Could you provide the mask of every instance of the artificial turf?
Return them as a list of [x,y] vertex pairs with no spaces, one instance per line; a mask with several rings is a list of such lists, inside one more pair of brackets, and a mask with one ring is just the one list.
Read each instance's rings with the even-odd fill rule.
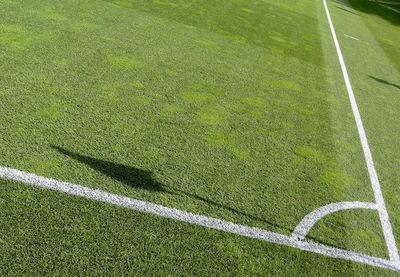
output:
[[[0,1],[1,16],[0,21],[0,125],[0,165],[165,205],[289,235],[306,214],[326,204],[343,201],[374,201],[357,132],[321,1],[176,1],[93,0],[27,1]],[[357,275],[392,274],[385,270],[322,256],[139,213],[58,193],[35,189],[0,179],[2,203],[0,252],[3,274],[115,275],[139,273],[161,275],[265,274],[269,272],[288,274],[336,275],[346,273]],[[398,132],[399,88],[396,83],[400,61],[397,47],[398,24],[386,16],[378,17],[361,9],[352,8],[338,1],[329,3],[370,142],[396,238],[400,235],[396,166],[400,161],[397,144]],[[322,243],[381,257],[388,257],[377,212],[353,210],[330,215],[314,227],[308,237]],[[342,34],[358,37],[358,42]],[[385,26],[385,32],[379,32],[378,26]]]

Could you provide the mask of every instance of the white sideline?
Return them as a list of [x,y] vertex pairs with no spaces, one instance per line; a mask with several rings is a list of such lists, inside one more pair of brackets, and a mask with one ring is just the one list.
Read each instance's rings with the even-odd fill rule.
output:
[[391,261],[377,257],[374,257],[351,251],[332,247],[306,240],[299,240],[290,236],[268,231],[258,228],[241,225],[215,218],[167,207],[160,205],[127,197],[114,194],[103,191],[44,177],[15,169],[4,167],[0,167],[0,178],[5,178],[29,184],[40,187],[63,192],[73,195],[84,197],[90,199],[112,204],[127,208],[152,214],[210,228],[248,237],[275,243],[292,247],[307,251],[316,253],[335,258],[340,258],[370,265],[394,270],[398,270]]
[[361,118],[356,101],[349,78],[342,54],[331,18],[328,7],[325,0],[323,0],[329,24],[339,60],[350,100],[353,113],[355,119],[367,166],[377,206],[382,227],[390,258],[390,259],[397,268],[400,268],[400,260],[398,251],[391,225],[379,182],[366,135]]

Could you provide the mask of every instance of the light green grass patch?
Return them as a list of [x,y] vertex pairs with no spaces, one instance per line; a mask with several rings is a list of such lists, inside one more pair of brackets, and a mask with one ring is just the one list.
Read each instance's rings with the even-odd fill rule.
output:
[[67,17],[59,13],[55,10],[54,9],[46,8],[47,9],[39,10],[31,10],[30,13],[43,19],[61,22],[66,21],[67,21]]
[[130,101],[135,104],[140,105],[147,105],[151,104],[152,100],[147,97],[142,95],[133,95],[130,97]]
[[127,70],[139,67],[143,66],[142,65],[137,59],[131,57],[117,56],[109,56],[108,55],[107,60],[112,66],[113,67],[117,69]]
[[259,97],[255,97],[247,96],[242,99],[242,101],[248,105],[261,108],[267,107],[266,106],[265,100]]
[[219,48],[218,43],[215,42],[207,39],[199,40],[200,44],[209,49],[215,51],[219,50]]
[[165,72],[168,76],[172,77],[177,76],[178,73],[172,70],[168,69],[166,69]]
[[237,157],[244,160],[249,160],[250,158],[250,152],[247,150],[243,148],[238,147],[234,147],[232,148],[231,149],[232,153]]
[[241,8],[241,10],[246,12],[247,13],[253,14],[256,13],[252,10],[248,8]]
[[296,91],[300,91],[302,90],[300,86],[295,82],[291,80],[279,80],[279,81],[275,83],[278,87],[290,90]]
[[317,149],[313,148],[309,146],[299,146],[295,148],[295,153],[308,160],[311,162],[318,163],[322,164],[322,163],[326,162],[327,158],[325,154]]
[[142,82],[138,81],[134,81],[130,83],[131,86],[135,88],[141,88],[145,85],[143,85]]
[[186,101],[193,103],[200,104],[210,102],[215,102],[216,100],[214,96],[209,94],[203,93],[190,92],[184,91],[185,92],[180,92],[179,95]]
[[350,176],[343,172],[337,169],[333,168],[330,167],[323,170],[322,171],[319,178],[318,178],[322,185],[332,186],[336,188],[339,191],[344,191],[355,183],[353,179]]
[[306,115],[312,115],[313,113],[313,111],[307,109],[301,108],[296,109],[300,112],[299,113]]
[[49,33],[43,32],[37,32],[31,31],[21,26],[17,25],[0,25],[0,45],[3,45],[9,47],[14,50],[24,50],[28,48],[35,43],[38,43],[49,40],[53,37]]
[[212,130],[214,131],[209,131],[204,137],[204,139],[208,142],[217,146],[228,146],[232,144],[233,144],[234,141],[232,137],[226,134],[225,134],[218,130]]
[[169,115],[171,114],[183,112],[184,110],[180,107],[176,105],[170,104],[166,104],[161,107],[162,113],[162,115]]
[[280,37],[276,36],[270,36],[270,38],[280,43],[286,43],[286,40]]
[[68,64],[69,60],[65,58],[61,58],[59,59],[55,59],[51,61],[54,64],[60,66],[64,66]]
[[198,118],[200,122],[209,125],[222,125],[226,124],[227,116],[227,114],[225,110],[220,106],[208,106],[200,109],[198,113]]
[[38,108],[37,113],[38,117],[47,120],[56,120],[63,119],[66,115],[65,111],[64,110],[64,104],[58,99],[53,99],[55,100],[47,101],[42,107]]

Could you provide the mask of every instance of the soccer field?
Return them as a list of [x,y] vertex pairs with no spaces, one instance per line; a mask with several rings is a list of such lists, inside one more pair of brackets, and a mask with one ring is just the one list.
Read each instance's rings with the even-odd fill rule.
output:
[[222,0],[0,0],[0,256],[0,276],[131,276],[214,276],[218,275],[339,276],[397,276],[400,269],[398,246],[400,240],[400,7],[397,1],[373,2],[366,0]]

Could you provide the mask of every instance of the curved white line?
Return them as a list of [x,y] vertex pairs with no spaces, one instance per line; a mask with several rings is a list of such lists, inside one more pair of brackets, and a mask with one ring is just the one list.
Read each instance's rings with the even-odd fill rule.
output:
[[385,204],[381,188],[369,146],[364,128],[359,111],[353,91],[338,41],[331,18],[328,7],[325,0],[323,0],[324,5],[329,24],[339,60],[347,90],[353,113],[359,135],[365,158],[370,179],[376,202],[382,227],[390,258],[390,259],[400,269],[400,258],[389,217]]
[[392,261],[359,253],[352,251],[337,248],[305,240],[306,241],[297,240],[290,236],[264,230],[259,228],[241,225],[219,219],[172,208],[144,201],[114,194],[96,189],[86,187],[57,180],[36,175],[32,173],[25,172],[15,169],[4,167],[0,167],[0,178],[5,178],[21,182],[32,185],[86,198],[112,204],[131,209],[173,219],[192,224],[206,227],[243,236],[288,246],[302,250],[316,253],[335,258],[339,258],[393,270],[397,270]]
[[355,201],[353,202],[341,202],[329,204],[319,208],[306,215],[296,227],[292,233],[292,237],[296,239],[303,240],[306,236],[310,230],[315,224],[318,221],[327,215],[341,210],[356,209],[377,209],[376,203],[364,202],[359,202]]

